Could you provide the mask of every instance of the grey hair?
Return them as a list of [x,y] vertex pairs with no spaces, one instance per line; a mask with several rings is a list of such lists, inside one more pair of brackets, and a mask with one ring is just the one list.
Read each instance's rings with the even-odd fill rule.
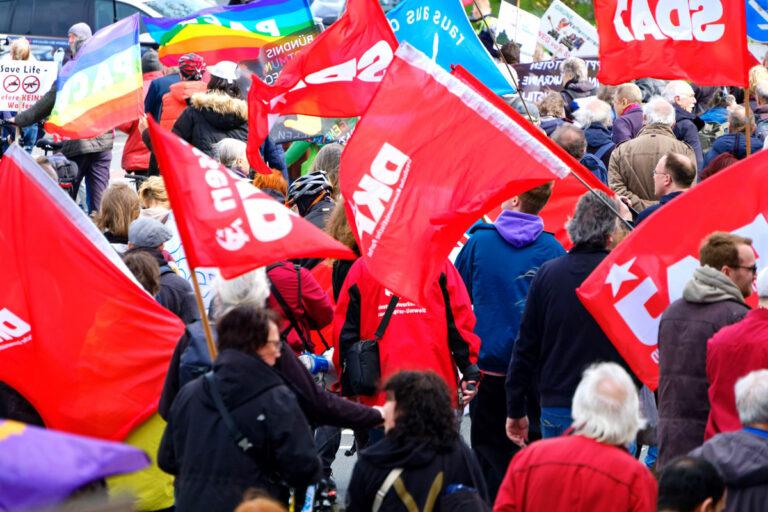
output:
[[670,102],[660,96],[652,96],[643,108],[643,112],[646,125],[657,124],[663,124],[671,127],[675,124],[676,116],[674,108]]
[[215,144],[215,155],[219,162],[226,167],[231,168],[236,162],[239,159],[245,158],[246,152],[246,143],[240,140],[229,138],[225,138]]
[[761,99],[761,102],[768,103],[768,80],[760,80],[756,85],[755,89],[755,93],[757,97]]
[[574,433],[588,437],[602,443],[612,445],[627,445],[635,439],[637,432],[645,426],[645,422],[640,413],[638,393],[630,376],[622,367],[615,363],[599,363],[591,366],[585,370],[573,397],[572,410]]
[[618,85],[614,91],[614,100],[625,99],[632,103],[642,103],[642,90],[634,83],[631,82]]
[[751,424],[760,423],[768,423],[768,368],[754,371],[739,379],[735,385],[735,396],[736,408],[738,412],[741,423],[746,426]]
[[741,106],[736,106],[731,109],[728,115],[729,132],[731,133],[744,132],[747,124],[751,119],[746,114],[745,108]]
[[586,152],[587,144],[584,132],[579,128],[569,123],[564,123],[556,128],[552,134],[551,139],[577,160],[580,160]]
[[576,121],[585,128],[594,123],[608,127],[612,125],[612,107],[606,102],[596,98],[592,98],[581,104],[579,109],[574,112],[573,115]]
[[259,268],[230,280],[225,279],[220,276],[214,281],[213,286],[215,292],[214,305],[215,317],[221,317],[236,307],[242,305],[248,305],[258,308],[264,308],[270,293],[270,285],[264,268]]
[[662,93],[663,97],[668,101],[673,104],[675,103],[675,98],[687,94],[693,94],[693,90],[691,86],[686,82],[682,80],[673,80],[668,83],[665,87]]
[[619,211],[619,206],[616,201],[601,191],[588,192],[580,197],[572,217],[565,227],[574,245],[585,244],[603,247],[607,246],[608,236],[614,233],[618,225],[617,219],[614,212],[595,195],[600,195],[604,200],[613,205]]
[[579,81],[588,80],[588,72],[586,62],[578,57],[569,57],[562,62],[561,69],[561,75],[569,73]]

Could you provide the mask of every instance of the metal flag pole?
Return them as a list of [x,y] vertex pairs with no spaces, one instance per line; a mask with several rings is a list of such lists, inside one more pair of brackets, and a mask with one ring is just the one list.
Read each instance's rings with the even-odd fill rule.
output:
[[192,275],[192,280],[198,307],[200,311],[204,329],[208,350],[211,357],[211,362],[215,361],[217,354],[217,350],[214,342],[212,329],[205,308],[197,277],[195,268],[190,268]]

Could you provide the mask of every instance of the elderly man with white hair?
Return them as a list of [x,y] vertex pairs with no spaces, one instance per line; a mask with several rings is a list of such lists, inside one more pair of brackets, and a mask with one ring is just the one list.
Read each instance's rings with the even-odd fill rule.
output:
[[691,456],[701,456],[714,465],[724,480],[727,488],[726,511],[752,512],[764,511],[768,505],[768,368],[751,372],[737,381],[735,387],[736,408],[743,428],[737,431],[718,434],[703,445],[691,452]]
[[656,497],[656,481],[648,469],[629,454],[626,448],[632,442],[645,423],[639,412],[639,398],[633,381],[622,367],[614,363],[598,363],[586,369],[574,395],[572,405],[573,429],[562,436],[537,442],[522,450],[511,462],[494,506],[494,512],[525,510],[583,512],[608,511],[655,511]]
[[579,110],[574,113],[574,118],[579,125],[583,128],[587,144],[586,153],[592,155],[604,163],[606,170],[609,164],[610,156],[616,144],[612,141],[612,113],[611,106],[606,102],[595,97],[587,99]]
[[612,153],[608,169],[609,186],[617,193],[628,198],[634,209],[640,211],[657,202],[654,183],[654,170],[662,156],[670,152],[683,154],[694,160],[696,155],[689,145],[676,139],[672,129],[675,123],[675,111],[672,105],[662,97],[656,96],[650,99],[643,109],[645,125],[634,139],[625,142],[616,147]]
[[699,119],[693,112],[696,101],[694,91],[690,84],[682,80],[673,80],[668,83],[662,93],[665,99],[674,106],[676,119],[675,125],[673,131],[678,140],[686,143],[693,148],[696,158],[697,167],[700,171],[704,164],[703,153],[700,140],[697,132],[704,126],[704,122]]

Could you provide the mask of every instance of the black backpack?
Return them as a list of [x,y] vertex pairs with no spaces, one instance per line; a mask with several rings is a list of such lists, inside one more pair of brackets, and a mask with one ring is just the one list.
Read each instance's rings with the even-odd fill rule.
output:
[[[197,320],[186,326],[186,334],[189,343],[180,356],[179,383],[181,387],[187,383],[208,372],[212,369],[212,362],[208,348],[203,324],[201,320]],[[212,329],[214,340],[216,342],[216,330]]]
[[64,189],[74,200],[76,197],[74,184],[78,173],[78,167],[76,163],[68,159],[61,154],[55,154],[47,156],[58,177],[58,182],[61,188]]

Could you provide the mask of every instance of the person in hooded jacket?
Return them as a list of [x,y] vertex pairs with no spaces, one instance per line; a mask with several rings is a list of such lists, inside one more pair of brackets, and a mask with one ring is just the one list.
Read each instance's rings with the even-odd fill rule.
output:
[[[210,373],[185,385],[174,400],[158,453],[158,462],[161,469],[175,476],[176,509],[184,512],[223,510],[233,510],[240,502],[246,490],[253,487],[264,489],[273,497],[287,503],[289,496],[289,487],[303,488],[317,480],[320,466],[311,431],[294,394],[273,368],[281,353],[282,342],[273,315],[267,311],[248,306],[238,306],[217,322],[219,354]],[[245,442],[238,442],[220,412],[221,405],[227,409],[236,427],[245,437]],[[217,394],[223,404],[217,404]]]
[[[416,510],[432,511],[449,488],[461,485],[472,489],[485,504],[489,502],[483,477],[474,455],[459,435],[448,389],[440,377],[432,372],[403,371],[391,377],[384,388],[387,396],[384,407],[385,435],[382,441],[360,452],[348,488],[346,510],[350,512],[364,511],[385,512]],[[408,501],[412,502],[412,506],[405,506]]]
[[[502,205],[503,211],[494,224],[478,223],[470,229],[470,237],[456,259],[455,265],[467,288],[477,317],[475,332],[482,341],[478,362],[482,375],[477,397],[470,405],[472,446],[483,470],[491,498],[494,500],[511,458],[519,448],[507,438],[504,426],[506,418],[505,399],[505,379],[531,282],[542,263],[565,254],[565,250],[552,234],[543,231],[544,223],[538,214],[545,206],[552,192],[552,183],[547,183],[510,199]],[[534,391],[529,395],[528,406],[536,423],[538,419],[538,399]],[[533,426],[532,431],[538,432],[539,428]]]
[[741,430],[719,434],[691,452],[691,456],[702,457],[714,465],[724,480],[727,489],[725,512],[753,512],[764,511],[768,502],[768,368],[751,372],[737,381],[735,388],[736,405],[742,426]]
[[751,135],[750,139],[751,147],[751,153],[755,153],[763,148],[763,140],[755,135],[755,126],[751,116],[747,117],[744,107],[740,106],[736,106],[728,113],[728,132],[715,140],[704,158],[704,166],[708,165],[715,158],[721,154],[726,153],[730,153],[738,159],[746,158],[747,154],[746,149],[746,130],[747,122],[751,124]]
[[694,151],[696,158],[697,168],[700,172],[704,165],[704,160],[700,138],[698,133],[700,129],[704,127],[704,122],[696,116],[693,112],[696,102],[695,94],[692,87],[686,82],[681,80],[675,80],[668,83],[663,92],[663,97],[673,105],[675,112],[676,119],[673,131],[677,139],[688,144]]
[[563,86],[560,93],[563,98],[565,111],[566,119],[572,120],[574,111],[578,110],[583,99],[589,97],[596,95],[597,89],[589,80],[587,66],[585,61],[577,57],[569,57],[563,61],[561,68],[561,79]]

